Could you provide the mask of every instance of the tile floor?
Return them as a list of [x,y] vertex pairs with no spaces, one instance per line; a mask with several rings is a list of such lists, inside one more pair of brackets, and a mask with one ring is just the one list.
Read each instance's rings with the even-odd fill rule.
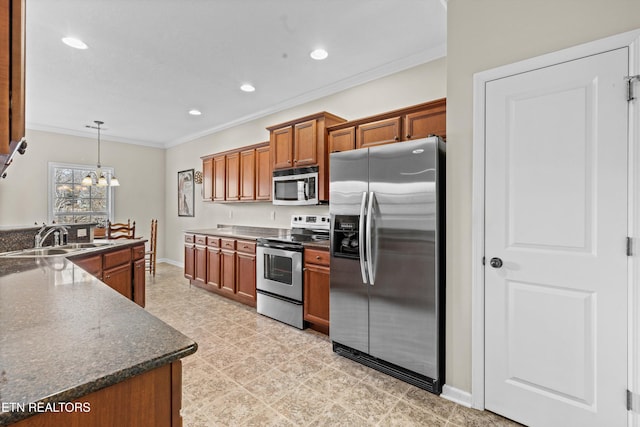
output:
[[180,268],[163,263],[158,265],[155,278],[147,275],[146,309],[196,341],[200,347],[195,354],[183,359],[183,421],[185,427],[198,426],[468,426],[512,426],[517,424],[491,413],[469,409],[334,354],[328,337],[310,330],[301,331],[260,315],[253,309],[189,285]]

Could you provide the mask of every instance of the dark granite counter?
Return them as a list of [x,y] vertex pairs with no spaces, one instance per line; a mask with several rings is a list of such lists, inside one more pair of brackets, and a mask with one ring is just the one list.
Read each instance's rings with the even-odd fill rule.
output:
[[317,240],[319,241],[306,242],[302,243],[304,248],[322,250],[329,251],[330,249],[330,241],[328,240]]
[[[0,258],[0,425],[6,425],[31,415],[15,406],[32,403],[67,402],[182,358],[197,351],[197,343],[147,312],[64,257],[32,258]],[[125,242],[123,245],[139,243]]]
[[270,228],[243,226],[223,225],[218,225],[217,228],[190,230],[185,230],[184,233],[209,235],[214,236],[253,240],[257,240],[258,238],[277,237],[287,236],[291,231],[288,229]]

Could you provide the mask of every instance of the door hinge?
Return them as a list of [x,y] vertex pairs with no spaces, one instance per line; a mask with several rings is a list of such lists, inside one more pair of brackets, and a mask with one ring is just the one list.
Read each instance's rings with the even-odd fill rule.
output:
[[634,393],[629,390],[627,390],[627,410],[630,411],[637,413],[640,413],[640,394],[638,394]]
[[633,240],[631,237],[627,237],[626,240],[626,255],[629,256],[633,256]]
[[625,76],[625,79],[627,83],[627,101],[629,102],[635,99],[633,88],[633,83],[636,81],[640,81],[640,75],[635,75],[631,76]]

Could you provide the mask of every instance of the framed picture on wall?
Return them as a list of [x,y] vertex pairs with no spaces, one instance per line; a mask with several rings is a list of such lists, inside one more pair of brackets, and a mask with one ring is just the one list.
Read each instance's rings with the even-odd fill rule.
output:
[[178,216],[194,217],[194,169],[188,169],[190,170],[178,171]]

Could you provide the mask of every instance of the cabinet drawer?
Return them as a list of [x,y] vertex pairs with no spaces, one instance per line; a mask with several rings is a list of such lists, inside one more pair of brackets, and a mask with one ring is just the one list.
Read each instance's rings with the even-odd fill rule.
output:
[[118,250],[111,252],[107,253],[103,255],[103,269],[108,269],[120,265],[131,262],[131,251],[129,247],[125,249]]
[[216,237],[212,237],[211,236],[207,237],[207,246],[214,247],[220,247],[220,238]]
[[236,242],[234,239],[226,239],[222,238],[221,240],[220,238],[220,247],[223,249],[231,250],[235,250],[235,246]]
[[89,273],[95,276],[100,276],[102,271],[102,255],[96,255],[80,259],[75,259],[72,261]]
[[132,256],[134,260],[138,260],[144,258],[145,254],[145,246],[143,245],[139,245],[132,248]]
[[195,243],[195,235],[187,234],[185,236],[185,242],[188,243]]
[[314,264],[329,266],[330,258],[329,251],[318,250],[312,249],[305,249],[304,254],[304,260],[305,264],[309,263]]
[[207,236],[203,235],[195,235],[195,242],[196,244],[205,245],[207,244]]
[[246,253],[255,254],[256,250],[256,242],[239,240],[237,242],[237,251]]

